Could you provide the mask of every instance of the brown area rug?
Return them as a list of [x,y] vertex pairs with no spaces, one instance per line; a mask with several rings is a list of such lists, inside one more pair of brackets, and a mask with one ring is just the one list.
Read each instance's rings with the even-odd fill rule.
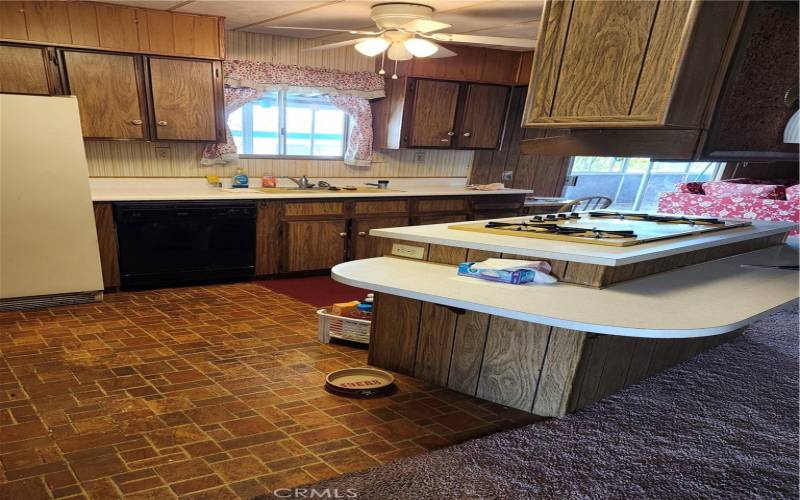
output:
[[796,309],[777,313],[753,325],[744,336],[697,357],[561,420],[550,420],[511,431],[499,433],[362,472],[337,477],[311,486],[317,494],[357,494],[358,499],[617,499],[686,499],[798,498],[798,317]]

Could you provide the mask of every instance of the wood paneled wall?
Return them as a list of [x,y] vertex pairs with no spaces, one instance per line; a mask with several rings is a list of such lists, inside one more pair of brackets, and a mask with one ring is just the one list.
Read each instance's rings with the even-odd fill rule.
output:
[[[537,196],[560,196],[569,167],[570,157],[534,155],[522,154],[519,149],[520,140],[543,137],[550,132],[545,129],[525,129],[521,127],[522,117],[527,87],[520,86],[513,89],[503,138],[500,149],[488,151],[475,151],[469,182],[482,184],[497,182],[504,182],[508,188],[532,189]],[[511,182],[501,180],[503,171],[513,171],[513,178]]]
[[[350,167],[339,161],[272,159],[244,159],[239,163],[252,177],[271,173],[278,175],[307,175],[317,177],[467,177],[473,156],[472,151],[445,151],[425,150],[423,161],[417,162],[415,150],[377,151],[372,167],[366,168]],[[114,141],[86,141],[86,151],[90,175],[97,177],[200,177],[211,174],[229,176],[236,170],[235,166],[206,167],[199,164],[204,145],[195,143],[154,143]],[[374,59],[360,55],[350,47],[320,52],[303,52],[304,48],[323,42],[253,33],[227,31],[226,36],[226,58],[231,59],[246,59],[268,61],[280,64],[294,64],[337,69],[347,71],[374,71]],[[156,148],[168,148],[168,159],[159,159]]]

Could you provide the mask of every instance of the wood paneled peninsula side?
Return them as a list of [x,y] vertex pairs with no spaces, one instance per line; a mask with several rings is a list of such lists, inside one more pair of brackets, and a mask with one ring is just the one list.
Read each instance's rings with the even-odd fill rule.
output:
[[[797,264],[797,247],[784,243],[793,223],[755,221],[749,226],[624,247],[617,247],[452,230],[452,224],[371,230],[371,235],[383,240],[384,256],[342,263],[333,268],[332,275],[339,282],[376,291],[376,296],[368,363],[467,394],[547,417],[563,416],[737,336],[753,320],[796,301],[798,292],[795,273],[748,266]],[[457,276],[456,263],[498,257],[549,261],[560,282],[552,285],[516,286]]]

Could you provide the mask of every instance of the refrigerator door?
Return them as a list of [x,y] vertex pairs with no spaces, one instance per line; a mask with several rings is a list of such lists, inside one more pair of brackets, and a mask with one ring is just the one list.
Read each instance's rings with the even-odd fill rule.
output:
[[98,242],[90,193],[87,166],[76,98],[15,95],[0,95],[0,300],[4,299],[99,291],[103,289]]

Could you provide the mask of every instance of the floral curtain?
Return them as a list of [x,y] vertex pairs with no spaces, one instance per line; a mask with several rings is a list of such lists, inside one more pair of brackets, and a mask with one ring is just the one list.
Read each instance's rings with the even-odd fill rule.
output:
[[[264,93],[277,90],[287,90],[304,93],[319,93],[325,95],[331,104],[342,110],[351,117],[352,125],[344,160],[345,164],[356,166],[369,166],[372,158],[372,121],[369,100],[385,96],[383,76],[368,72],[346,72],[333,69],[274,64],[256,61],[232,60],[223,62],[225,90],[225,110],[228,115],[248,102],[259,99]],[[201,163],[205,165],[225,164],[236,160],[238,156],[232,136],[227,130],[227,143],[206,145]]]

